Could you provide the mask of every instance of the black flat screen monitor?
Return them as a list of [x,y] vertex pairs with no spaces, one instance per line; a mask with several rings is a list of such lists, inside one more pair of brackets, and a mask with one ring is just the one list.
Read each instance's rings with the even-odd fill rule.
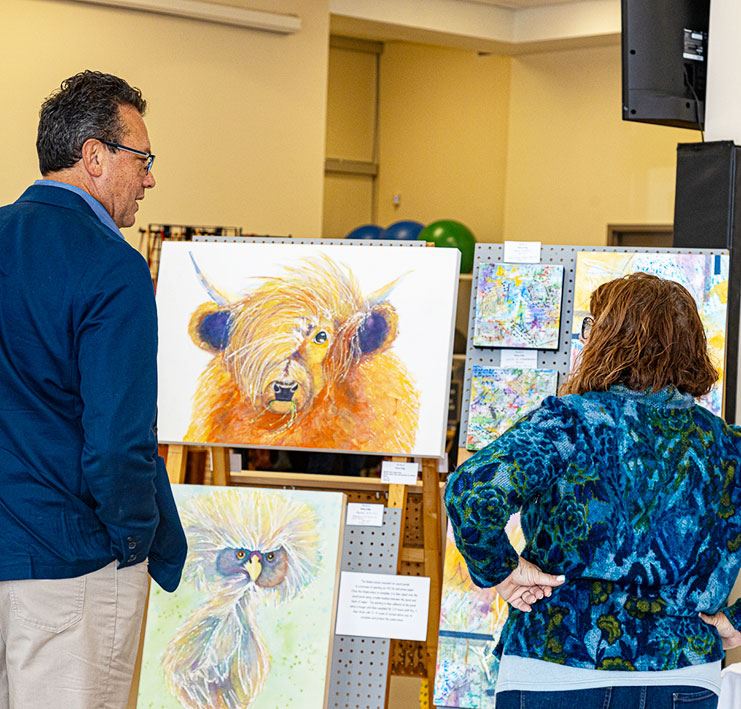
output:
[[622,71],[623,119],[685,128],[702,130],[704,123],[709,17],[710,0],[622,0]]

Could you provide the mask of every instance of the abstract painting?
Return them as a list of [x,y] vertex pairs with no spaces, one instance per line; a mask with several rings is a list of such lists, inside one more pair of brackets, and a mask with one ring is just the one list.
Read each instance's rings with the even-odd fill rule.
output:
[[549,369],[495,368],[474,365],[472,369],[470,402],[468,416],[466,448],[470,450],[479,450],[489,444],[527,413],[538,406],[548,396],[557,394],[558,371]]
[[558,350],[564,267],[560,265],[534,264],[485,263],[480,266],[477,284],[475,311],[474,345],[481,347],[497,347],[552,350]]
[[457,250],[394,247],[268,243],[169,243],[163,247],[157,292],[159,316],[159,437],[161,441],[438,457],[443,456],[457,287]]
[[138,704],[141,708],[235,709],[245,707],[256,709],[325,707],[345,495],[336,493],[226,488],[178,485],[172,487],[188,540],[189,550],[181,586],[171,595],[152,585],[148,609]]
[[[454,707],[462,709],[493,709],[495,687],[499,661],[494,651],[508,614],[508,604],[491,588],[482,589],[473,584],[462,556],[455,546],[452,530],[449,524],[445,551],[437,666],[434,693],[434,705],[442,707]],[[516,514],[508,522],[506,530],[511,542],[519,553],[524,547],[524,537]]]
[[728,292],[729,260],[727,255],[666,253],[606,252],[578,252],[576,264],[574,299],[574,316],[572,330],[571,364],[572,370],[584,345],[579,338],[582,321],[589,313],[589,302],[591,294],[597,287],[611,280],[636,272],[643,272],[675,281],[687,288],[697,303],[699,313],[705,329],[710,356],[721,376],[712,391],[698,401],[719,416],[722,412],[723,372],[725,357],[725,340]]

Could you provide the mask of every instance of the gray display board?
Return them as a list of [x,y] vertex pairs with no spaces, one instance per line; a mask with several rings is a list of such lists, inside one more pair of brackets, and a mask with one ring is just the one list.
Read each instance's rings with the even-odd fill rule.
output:
[[[661,253],[720,255],[729,255],[728,250],[710,249],[688,249],[658,248],[563,246],[542,245],[540,263],[564,265],[564,276],[559,341],[559,349],[550,351],[538,350],[537,360],[539,369],[556,369],[559,373],[559,386],[563,383],[570,367],[571,334],[574,312],[574,292],[576,256],[580,252]],[[482,264],[503,262],[504,248],[502,243],[476,244],[475,250],[471,301],[470,306],[464,389],[463,388],[459,448],[466,448],[472,370],[474,365],[496,367],[500,366],[501,350],[497,348],[476,347],[473,343],[475,327],[474,322],[478,276]]]
[[[331,667],[328,707],[332,709],[379,709],[385,706],[390,657],[390,640],[373,638],[339,635],[335,635]],[[383,527],[345,526],[341,570],[368,573],[397,574],[401,516],[401,509],[385,508]]]

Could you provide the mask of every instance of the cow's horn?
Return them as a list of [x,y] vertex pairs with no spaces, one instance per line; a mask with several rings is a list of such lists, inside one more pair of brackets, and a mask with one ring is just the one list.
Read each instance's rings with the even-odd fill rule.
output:
[[221,306],[227,305],[229,302],[228,298],[210,283],[197,264],[192,252],[189,252],[190,257],[192,262],[198,279],[201,284],[214,302]]
[[406,272],[395,279],[370,294],[367,298],[368,301],[371,306],[379,303],[387,299],[387,298],[400,281],[411,272]]

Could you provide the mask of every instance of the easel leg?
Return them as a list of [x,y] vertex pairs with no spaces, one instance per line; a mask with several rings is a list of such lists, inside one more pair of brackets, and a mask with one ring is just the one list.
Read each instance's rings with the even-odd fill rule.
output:
[[187,455],[187,448],[183,445],[169,445],[167,453],[166,464],[169,479],[172,484],[181,484],[185,482],[186,465]]
[[[407,486],[400,484],[389,484],[388,509],[400,509],[400,521],[399,548],[397,568],[397,572],[401,571],[402,556],[401,552],[403,547],[405,533],[405,529],[407,505]],[[391,658],[390,656],[387,676],[385,706],[388,707],[391,677]]]
[[229,457],[230,449],[222,447],[211,447],[211,455],[213,476],[212,477],[212,485],[225,486],[231,484],[230,471],[230,462]]
[[400,546],[399,552],[399,569],[401,564],[401,548],[403,544],[407,506],[407,486],[400,484],[390,484],[389,489],[388,508],[401,509],[400,534],[399,542]]
[[422,460],[423,501],[423,517],[424,559],[425,573],[430,579],[430,597],[427,636],[427,655],[426,659],[428,687],[428,706],[433,709],[433,691],[436,668],[441,598],[442,573],[441,534],[441,504],[438,467],[436,460]]

